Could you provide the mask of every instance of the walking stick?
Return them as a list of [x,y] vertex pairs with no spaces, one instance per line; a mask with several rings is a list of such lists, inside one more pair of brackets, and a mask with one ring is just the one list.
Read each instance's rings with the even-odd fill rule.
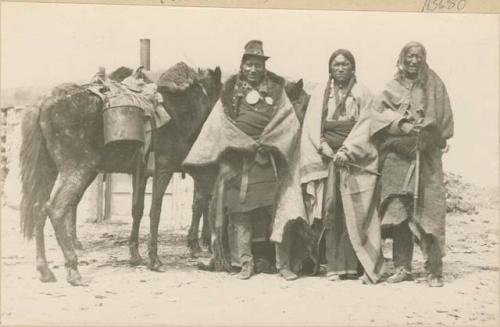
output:
[[417,135],[417,144],[415,164],[415,181],[414,185],[413,202],[413,218],[414,220],[418,216],[419,212],[418,208],[419,196],[420,172],[420,151],[418,147],[420,133],[418,130]]

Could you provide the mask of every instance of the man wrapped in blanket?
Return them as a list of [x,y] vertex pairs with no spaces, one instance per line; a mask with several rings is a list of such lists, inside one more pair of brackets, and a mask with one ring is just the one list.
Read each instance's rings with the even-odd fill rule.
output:
[[249,279],[255,272],[259,262],[266,261],[272,264],[276,258],[276,265],[281,275],[288,280],[296,279],[300,264],[295,264],[291,256],[292,246],[297,248],[297,244],[292,244],[289,238],[284,237],[284,231],[289,222],[306,217],[300,186],[298,166],[300,124],[292,105],[284,90],[285,79],[267,70],[265,64],[268,57],[264,55],[262,41],[253,40],[246,43],[239,73],[230,77],[223,86],[220,99],[212,111],[184,163],[186,170],[203,170],[215,165],[220,168],[210,212],[213,241],[213,255],[211,263],[223,262],[221,270],[231,270],[232,266],[241,267],[238,278]]

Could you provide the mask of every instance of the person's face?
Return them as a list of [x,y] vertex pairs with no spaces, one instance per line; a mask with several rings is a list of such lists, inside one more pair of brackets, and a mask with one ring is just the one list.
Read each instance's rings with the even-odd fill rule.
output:
[[255,57],[247,57],[243,62],[241,67],[243,76],[245,80],[249,83],[254,86],[258,85],[262,80],[264,76],[265,72],[265,60],[261,58]]
[[413,47],[411,47],[407,52],[405,58],[404,56],[404,61],[405,73],[409,76],[415,76],[418,72],[423,63],[424,59],[424,53],[422,48],[417,46]]
[[330,71],[334,80],[340,83],[344,83],[348,82],[351,78],[354,72],[354,68],[352,64],[345,56],[341,55],[337,55],[332,61],[330,67]]

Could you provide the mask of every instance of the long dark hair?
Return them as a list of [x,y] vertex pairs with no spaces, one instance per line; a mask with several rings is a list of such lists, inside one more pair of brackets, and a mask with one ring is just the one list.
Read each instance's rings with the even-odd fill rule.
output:
[[396,79],[401,82],[405,79],[405,72],[406,68],[405,63],[405,58],[408,52],[411,48],[416,47],[422,49],[423,57],[423,62],[419,69],[417,76],[417,80],[416,78],[417,83],[421,83],[422,86],[425,86],[427,79],[427,72],[429,67],[426,61],[426,57],[427,55],[425,47],[419,42],[411,41],[404,46],[400,52],[397,62],[398,71],[396,74]]
[[355,59],[353,55],[349,50],[343,49],[337,49],[339,50],[335,50],[331,55],[328,62],[328,70],[331,76],[332,72],[331,71],[331,64],[332,62],[337,56],[342,55],[351,63],[353,67],[353,71],[356,71],[356,64]]
[[328,81],[327,90],[325,93],[325,97],[328,90],[329,93],[329,86],[333,77],[331,69],[331,63],[337,56],[341,55],[345,57],[351,64],[353,68],[353,74],[348,82],[346,91],[345,96],[341,99],[337,105],[337,109],[345,109],[345,102],[354,85],[356,82],[356,77],[355,73],[356,69],[356,64],[355,59],[353,55],[349,50],[343,49],[336,49],[331,55],[329,59],[328,68],[330,76]]

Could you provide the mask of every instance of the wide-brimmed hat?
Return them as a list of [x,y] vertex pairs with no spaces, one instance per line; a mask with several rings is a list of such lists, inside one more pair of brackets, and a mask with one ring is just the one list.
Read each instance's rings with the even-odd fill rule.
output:
[[262,41],[258,40],[251,40],[245,45],[244,49],[244,53],[242,57],[242,60],[246,59],[245,58],[253,56],[253,57],[257,57],[262,58],[265,60],[269,59],[270,57],[264,55],[263,45]]

